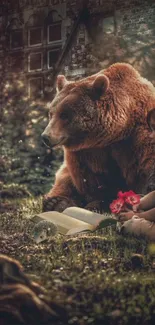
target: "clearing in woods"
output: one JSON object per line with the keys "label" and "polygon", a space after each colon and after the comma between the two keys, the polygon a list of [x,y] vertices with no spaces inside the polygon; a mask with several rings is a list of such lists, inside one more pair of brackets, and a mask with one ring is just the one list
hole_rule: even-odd
{"label": "clearing in woods", "polygon": [[[132,324],[153,324],[155,320],[155,311],[154,248],[144,239],[136,239],[132,237],[124,237],[118,234],[115,229],[109,228],[90,234],[86,234],[70,237],[69,238],[58,235],[50,241],[36,245],[31,238],[31,232],[34,225],[28,216],[33,215],[41,211],[41,199],[28,198],[12,201],[15,210],[8,212],[2,211],[0,218],[0,253],[5,254],[20,261],[28,277],[45,287],[48,291],[48,297],[55,302],[61,302],[67,312],[68,324]],[[132,254],[141,254],[144,255],[137,258]]]}

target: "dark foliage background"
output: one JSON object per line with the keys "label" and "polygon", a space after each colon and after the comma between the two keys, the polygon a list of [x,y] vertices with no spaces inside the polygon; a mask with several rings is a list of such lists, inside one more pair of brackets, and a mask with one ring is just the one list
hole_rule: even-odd
{"label": "dark foliage background", "polygon": [[5,184],[16,183],[26,185],[28,189],[32,194],[37,195],[42,194],[48,191],[54,181],[55,173],[62,158],[62,154],[61,150],[55,151],[46,148],[41,139],[41,135],[48,121],[48,109],[46,103],[39,101],[34,101],[24,96],[24,84],[18,80],[18,76],[14,74],[11,79],[5,81],[3,92],[3,109],[1,112],[0,135],[0,145],[1,149],[0,160],[0,172],[1,182]]}

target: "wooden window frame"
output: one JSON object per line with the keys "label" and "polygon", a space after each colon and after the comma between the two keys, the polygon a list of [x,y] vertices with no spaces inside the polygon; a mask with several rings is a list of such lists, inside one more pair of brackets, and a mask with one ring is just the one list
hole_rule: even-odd
{"label": "wooden window frame", "polygon": [[48,69],[52,69],[54,67],[50,66],[49,65],[49,60],[50,62],[49,58],[49,54],[50,52],[54,52],[58,50],[60,51],[61,50],[61,46],[60,48],[55,48],[48,50],[47,55],[47,67]]}
{"label": "wooden window frame", "polygon": [[[31,27],[33,28],[29,28],[28,31],[28,46],[31,47],[35,47],[39,46],[43,44],[43,28],[41,27]],[[30,44],[30,34],[31,30],[35,30],[36,29],[40,29],[41,31],[41,42],[36,44]]]}
{"label": "wooden window frame", "polygon": [[[43,53],[41,52],[33,52],[29,54],[28,59],[28,72],[42,71],[43,69]],[[30,67],[30,59],[31,55],[35,55],[36,54],[41,54],[41,68],[37,69],[35,69],[31,70]]]}
{"label": "wooden window frame", "polygon": [[[47,43],[50,44],[61,44],[62,42],[62,21],[60,22],[56,22],[51,24],[47,26]],[[49,40],[49,28],[52,26],[56,25],[60,25],[61,23],[61,39],[52,41]]]}

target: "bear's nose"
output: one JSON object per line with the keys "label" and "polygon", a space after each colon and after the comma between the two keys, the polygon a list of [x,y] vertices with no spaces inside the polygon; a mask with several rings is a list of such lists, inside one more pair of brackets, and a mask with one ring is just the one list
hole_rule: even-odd
{"label": "bear's nose", "polygon": [[42,139],[44,143],[47,147],[51,147],[52,144],[49,136],[43,133],[42,133],[41,137],[42,135]]}

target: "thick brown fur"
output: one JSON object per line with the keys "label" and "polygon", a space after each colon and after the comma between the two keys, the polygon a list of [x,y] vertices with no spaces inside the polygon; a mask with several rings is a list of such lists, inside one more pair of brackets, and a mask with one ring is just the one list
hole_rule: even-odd
{"label": "thick brown fur", "polygon": [[[147,122],[147,114],[149,110],[155,107],[155,89],[151,83],[142,77],[131,65],[123,63],[117,63],[94,75],[76,82],[68,82],[64,76],[58,76],[57,87],[57,94],[52,103],[49,114],[49,123],[43,134],[44,139],[48,140],[48,145],[53,146],[62,145],[64,150],[64,162],[56,175],[56,180],[53,188],[45,198],[43,210],[62,210],[66,207],[72,205],[85,206],[92,201],[96,200],[103,201],[104,205],[108,206],[111,200],[115,197],[118,190],[131,189],[144,194],[155,188],[155,151],[154,142],[149,135],[151,134]],[[63,208],[60,206],[63,201]]]}

